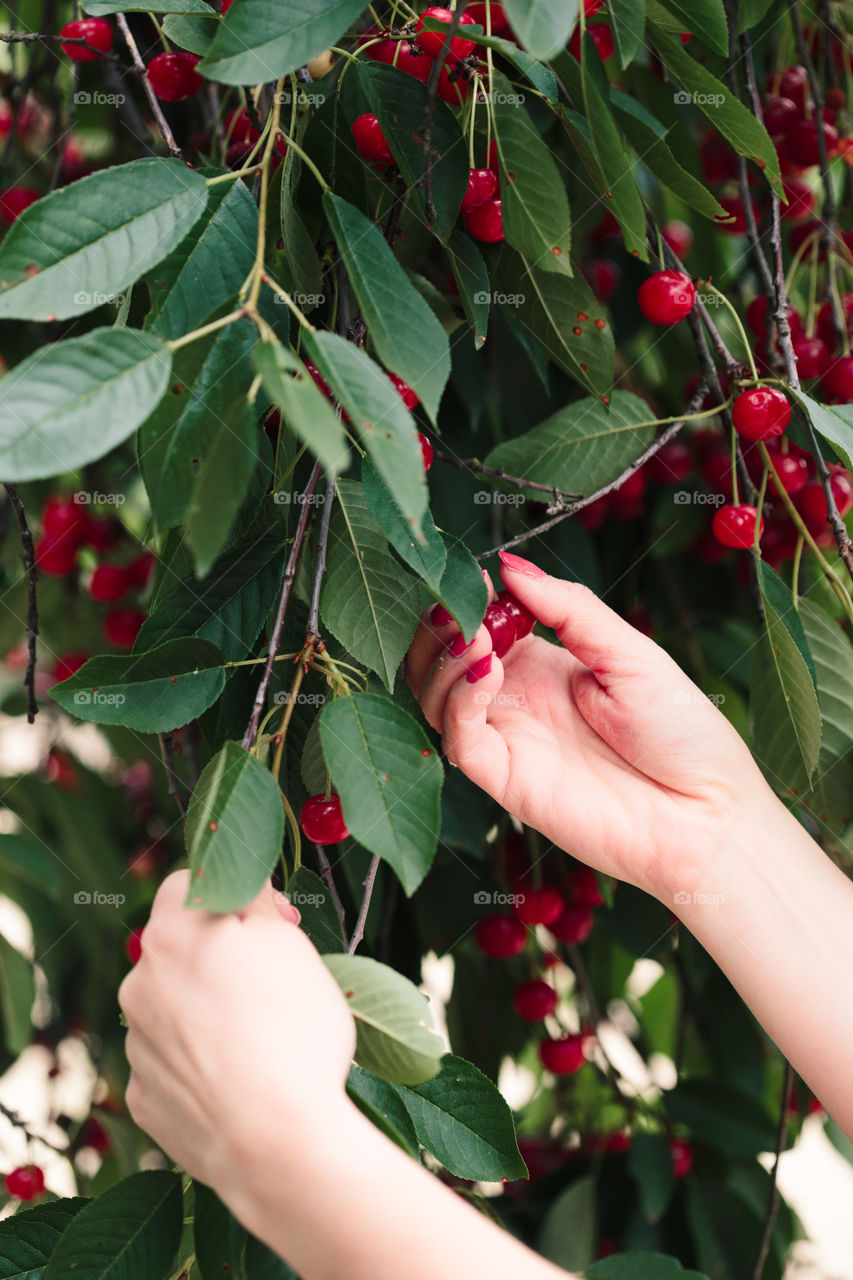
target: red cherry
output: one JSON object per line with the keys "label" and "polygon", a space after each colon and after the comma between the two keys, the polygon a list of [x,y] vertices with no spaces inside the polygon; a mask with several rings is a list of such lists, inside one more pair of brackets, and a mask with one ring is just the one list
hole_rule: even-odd
{"label": "red cherry", "polygon": [[516,988],[512,997],[515,1010],[523,1018],[529,1021],[540,1021],[554,1013],[558,1000],[557,993],[551,985],[542,979],[533,979]]}
{"label": "red cherry", "polygon": [[801,116],[805,114],[808,79],[805,67],[798,65],[784,69],[782,73],[768,73],[766,85],[768,92],[790,99],[795,103]]}
{"label": "red cherry", "polygon": [[[746,504],[723,506],[715,512],[712,523],[713,536],[724,546],[736,549],[746,549],[753,546],[757,513],[756,507]],[[758,535],[763,531],[763,516]]]}
{"label": "red cherry", "polygon": [[424,433],[418,432],[418,439],[421,447],[424,471],[428,472],[434,460],[434,449],[432,443]]}
{"label": "red cherry", "polygon": [[589,504],[578,512],[576,517],[583,528],[592,532],[603,524],[611,508],[610,495],[605,495]]}
{"label": "red cherry", "polygon": [[141,927],[132,931],[129,935],[126,941],[125,948],[127,957],[131,965],[134,966],[139,962],[142,954],[142,936],[145,928]]}
{"label": "red cherry", "polygon": [[[487,8],[490,12],[491,33],[498,36],[511,35],[511,26],[501,4],[493,0],[490,4],[482,3],[473,3],[468,6],[466,13],[474,22],[487,29]],[[594,2],[601,6],[604,0],[586,0],[587,3]]]}
{"label": "red cherry", "polygon": [[29,187],[20,185],[9,187],[0,194],[0,219],[10,225],[29,207],[40,198],[40,193]]}
{"label": "red cherry", "polygon": [[130,584],[128,580],[127,572],[123,567],[110,564],[101,564],[94,570],[89,587],[89,593],[92,599],[100,603],[114,603],[123,597],[128,591]]}
{"label": "red cherry", "polygon": [[526,889],[517,899],[514,905],[514,910],[516,917],[526,925],[549,925],[561,915],[565,905],[564,899],[558,890],[549,886],[536,889]]}
{"label": "red cherry", "polygon": [[735,428],[740,435],[750,440],[763,441],[779,436],[784,432],[791,419],[791,403],[780,389],[769,387],[759,387],[742,392],[735,400],[732,407],[732,420]]}
{"label": "red cherry", "polygon": [[782,453],[778,448],[771,445],[768,449],[768,453],[778,476],[781,488],[790,495],[799,493],[808,482],[809,470],[806,459],[792,452]]}
{"label": "red cherry", "polygon": [[642,514],[644,507],[644,498],[647,482],[647,478],[644,468],[638,468],[610,495],[611,499],[610,506],[612,513],[616,518],[626,520],[635,518]]}
{"label": "red cherry", "polygon": [[197,92],[205,82],[195,69],[200,59],[196,55],[182,51],[172,51],[157,54],[147,66],[147,76],[152,89],[156,97],[163,101],[172,102],[180,102]]}
{"label": "red cherry", "polygon": [[829,348],[822,338],[815,336],[811,337],[801,334],[793,340],[793,348],[797,361],[798,372],[801,378],[807,380],[821,377],[828,369],[831,357]]}
{"label": "red cherry", "polygon": [[79,783],[79,775],[69,755],[60,749],[52,747],[45,760],[44,767],[48,781],[65,790],[75,790]]}
{"label": "red cherry", "polygon": [[812,189],[805,183],[797,179],[783,179],[783,189],[788,203],[781,206],[781,216],[784,221],[800,221],[811,216],[815,207],[815,198]]}
{"label": "red cherry", "polygon": [[682,482],[693,470],[693,457],[688,446],[679,440],[671,440],[660,448],[648,461],[646,468],[651,479],[661,485],[672,485]]}
{"label": "red cherry", "polygon": [[95,48],[91,50],[82,45],[61,45],[63,52],[72,60],[78,62],[97,61],[101,54],[109,52],[113,42],[113,33],[109,22],[102,18],[85,18],[67,22],[62,28],[60,35],[69,39],[82,39]]}
{"label": "red cherry", "polygon": [[407,409],[412,410],[420,403],[419,395],[401,378],[394,373],[388,372],[387,376],[394,386],[404,403]]}
{"label": "red cherry", "polygon": [[783,96],[771,95],[766,98],[763,107],[764,125],[771,136],[784,133],[799,119],[800,113],[797,104],[789,98]]}
{"label": "red cherry", "polygon": [[505,613],[512,619],[515,629],[515,640],[517,641],[528,635],[534,627],[536,620],[533,614],[507,590],[505,589],[498,593],[497,600],[503,607]]}
{"label": "red cherry", "polygon": [[[797,495],[796,506],[810,530],[813,534],[822,530],[828,519],[828,509],[822,485],[818,482],[812,482],[805,485]],[[831,474],[830,486],[839,511],[842,516],[853,506],[853,488],[847,475],[842,470]]]}
{"label": "red cherry", "polygon": [[496,196],[487,200],[482,204],[466,213],[464,217],[466,228],[473,237],[481,241],[491,243],[503,240],[504,236],[502,221],[502,212],[501,199]]}
{"label": "red cherry", "polygon": [[[417,39],[427,56],[435,60],[440,56],[448,34],[448,31],[428,31],[424,29],[424,19],[433,19],[438,22],[450,25],[453,21],[454,15],[451,10],[440,6],[432,6],[423,11],[416,24]],[[458,61],[470,55],[476,47],[475,41],[456,35],[450,42],[449,56]],[[460,15],[458,26],[474,25],[475,21],[467,12]]]}
{"label": "red cherry", "polygon": [[22,1201],[28,1202],[40,1197],[45,1188],[45,1178],[42,1169],[35,1165],[16,1167],[4,1177],[5,1188],[8,1194]]}
{"label": "red cherry", "polygon": [[104,617],[102,623],[102,630],[107,641],[115,647],[127,650],[131,649],[146,618],[146,614],[140,610],[130,609],[119,609],[108,612]]}
{"label": "red cherry", "polygon": [[469,175],[469,183],[459,209],[465,213],[481,205],[494,194],[497,188],[497,177],[493,169],[471,169]]}
{"label": "red cherry", "polygon": [[[743,235],[747,229],[747,223],[744,204],[740,196],[729,196],[723,195],[718,198],[718,202],[725,211],[725,215],[717,215],[714,219],[720,230],[733,235]],[[756,204],[752,201],[752,206],[756,221],[759,222],[760,212]]]}
{"label": "red cherry", "polygon": [[476,944],[482,953],[493,958],[509,958],[518,954],[524,949],[527,939],[527,929],[520,920],[511,916],[489,915],[478,921],[475,931]]}
{"label": "red cherry", "polygon": [[72,651],[68,651],[58,657],[52,669],[52,675],[57,682],[63,681],[71,677],[88,661],[91,655],[87,653]]}
{"label": "red cherry", "polygon": [[686,317],[694,306],[696,294],[695,285],[685,273],[675,270],[664,270],[652,274],[640,286],[637,297],[639,307],[644,316],[653,323],[660,325],[669,325],[677,323]]}
{"label": "red cherry", "polygon": [[300,814],[300,821],[305,838],[318,845],[336,843],[348,838],[350,834],[343,817],[339,795],[333,792],[327,797],[322,793],[312,796],[303,804]]}
{"label": "red cherry", "polygon": [[571,905],[581,905],[593,907],[603,905],[604,901],[600,891],[597,876],[592,868],[584,865],[578,865],[569,872],[569,881],[571,888],[570,899]]}
{"label": "red cherry", "polygon": [[621,273],[620,268],[608,259],[590,259],[582,268],[583,273],[587,280],[597,300],[602,303],[606,303],[611,297],[618,285]]}
{"label": "red cherry", "polygon": [[[612,33],[608,25],[603,23],[587,26],[587,32],[594,44],[602,62],[607,62],[612,58],[614,51],[614,43]],[[571,55],[580,63],[582,55],[581,34],[580,26],[576,26],[570,39],[568,48]]]}
{"label": "red cherry", "polygon": [[79,1146],[88,1147],[103,1155],[108,1153],[111,1149],[111,1142],[106,1130],[98,1117],[90,1116],[82,1126],[79,1136]]}
{"label": "red cherry", "polygon": [[846,403],[853,402],[853,355],[845,355],[836,360],[825,373],[821,380],[821,387],[827,398],[837,403]]}
{"label": "red cherry", "polygon": [[673,1161],[673,1178],[677,1180],[684,1178],[691,1170],[694,1158],[692,1149],[689,1143],[682,1139],[672,1138],[669,1144]]}
{"label": "red cherry", "polygon": [[[813,120],[799,120],[785,134],[786,145],[791,158],[801,167],[809,167],[819,163],[820,157],[818,138],[818,123]],[[833,156],[838,150],[838,132],[832,125],[822,122],[820,127],[822,128],[828,156]]]}
{"label": "red cherry", "polygon": [[569,904],[565,908],[560,917],[548,926],[549,930],[557,940],[568,943],[581,943],[587,940],[591,933],[594,925],[594,915],[591,906]]}
{"label": "red cherry", "polygon": [[591,18],[601,11],[604,5],[604,0],[584,0],[584,14],[586,18]]}
{"label": "red cherry", "polygon": [[714,184],[737,180],[738,174],[737,158],[735,152],[723,138],[713,129],[708,129],[702,136],[699,146],[699,156],[703,174],[708,184]]}
{"label": "red cherry", "polygon": [[140,591],[146,587],[157,562],[154,553],[144,552],[130,561],[126,568],[126,574],[129,585]]}
{"label": "red cherry", "polygon": [[352,133],[356,146],[361,156],[367,161],[388,164],[393,163],[393,156],[383,133],[376,115],[372,113],[364,113],[353,122]]}
{"label": "red cherry", "polygon": [[693,231],[687,224],[679,220],[669,220],[661,229],[662,236],[665,242],[679,258],[685,257],[690,251],[693,241]]}
{"label": "red cherry", "polygon": [[574,1034],[558,1039],[549,1039],[540,1043],[539,1048],[540,1059],[544,1068],[556,1075],[573,1074],[585,1065],[586,1060],[583,1050],[585,1036],[581,1034]]}
{"label": "red cherry", "polygon": [[731,456],[729,450],[719,449],[705,456],[701,461],[700,467],[704,480],[712,490],[725,496],[730,499],[733,497],[731,466]]}
{"label": "red cherry", "polygon": [[[820,307],[817,314],[817,327],[820,335],[831,351],[834,347],[836,342],[832,306],[827,302]],[[842,299],[842,308],[844,320],[849,329],[853,323],[853,294],[846,292]]]}
{"label": "red cherry", "polygon": [[76,567],[77,547],[69,537],[58,541],[48,535],[44,534],[35,541],[34,552],[36,567],[42,572],[50,576],[65,577],[72,573]]}
{"label": "red cherry", "polygon": [[[766,325],[767,310],[770,304],[768,298],[763,295],[757,295],[749,304],[746,310],[746,320],[748,328],[759,338],[765,338],[767,330]],[[796,335],[800,332],[802,325],[801,317],[794,307],[789,304],[786,309],[792,335]]]}
{"label": "red cherry", "polygon": [[438,96],[444,101],[457,107],[466,101],[470,90],[470,85],[462,70],[459,63],[447,61],[441,69],[437,90]]}
{"label": "red cherry", "polygon": [[380,44],[370,47],[367,51],[367,57],[396,67],[401,71],[418,79],[425,83],[429,78],[430,71],[433,64],[431,59],[426,56],[418,45],[406,40],[385,40]]}
{"label": "red cherry", "polygon": [[829,88],[825,94],[825,106],[834,111],[844,110],[846,103],[846,96],[843,90],[839,88]]}
{"label": "red cherry", "polygon": [[67,538],[77,546],[84,539],[86,527],[86,515],[85,508],[71,500],[52,495],[46,501],[41,514],[41,526],[44,535],[56,540]]}
{"label": "red cherry", "polygon": [[515,642],[516,636],[515,621],[505,609],[502,601],[496,600],[488,605],[484,619],[484,624],[491,638],[493,652],[498,658],[502,658],[511,648]]}
{"label": "red cherry", "polygon": [[77,180],[91,172],[92,168],[83,144],[72,134],[67,137],[64,145],[60,167],[60,179],[67,184]]}
{"label": "red cherry", "polygon": [[[334,399],[331,389],[323,376],[315,364],[310,359],[304,359],[304,363],[305,367],[315,384],[325,397],[331,401]],[[348,424],[351,421],[349,415],[344,411],[342,411],[341,419],[344,424]]]}

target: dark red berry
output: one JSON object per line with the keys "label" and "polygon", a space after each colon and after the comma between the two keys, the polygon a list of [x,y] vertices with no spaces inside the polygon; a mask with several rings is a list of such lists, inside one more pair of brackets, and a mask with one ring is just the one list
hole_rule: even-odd
{"label": "dark red berry", "polygon": [[807,184],[796,178],[783,179],[783,189],[788,203],[781,206],[781,216],[783,220],[797,222],[809,217],[814,212],[815,204],[814,192]]}
{"label": "dark red berry", "polygon": [[114,603],[123,597],[127,592],[130,585],[127,572],[123,567],[110,564],[101,564],[94,570],[89,587],[89,593],[92,599],[100,603]]}
{"label": "dark red berry", "polygon": [[116,546],[121,539],[123,532],[121,522],[114,517],[87,516],[84,524],[82,542],[101,553],[107,552]]}
{"label": "dark red berry", "polygon": [[511,916],[489,915],[478,921],[475,932],[475,941],[481,952],[490,957],[497,958],[509,958],[518,954],[523,950],[527,940],[527,929],[521,920]]}
{"label": "dark red berry", "polygon": [[796,103],[789,98],[783,96],[769,95],[764,103],[763,107],[764,125],[771,136],[784,133],[799,119],[800,112]]}
{"label": "dark red berry", "polygon": [[765,441],[781,435],[789,424],[791,417],[791,404],[782,391],[773,387],[758,387],[742,392],[735,400],[732,407],[732,420],[736,430],[741,436],[754,441]]}
{"label": "dark red berry", "polygon": [[103,1155],[107,1154],[111,1149],[111,1141],[107,1132],[100,1120],[96,1117],[90,1116],[82,1126],[79,1137],[79,1146],[88,1147]]}
{"label": "dark red berry", "polygon": [[182,51],[170,51],[156,55],[147,66],[147,76],[152,89],[156,97],[163,101],[172,102],[180,102],[191,96],[200,89],[204,81],[195,68],[200,59],[196,55]]}
{"label": "dark red berry", "polygon": [[606,303],[613,294],[618,285],[621,273],[619,267],[608,259],[590,259],[582,266],[582,270],[597,300],[602,303]]}
{"label": "dark red berry", "polygon": [[127,650],[131,649],[146,618],[146,614],[140,610],[130,609],[119,609],[108,612],[105,616],[102,623],[102,630],[107,641],[115,647]]}
{"label": "dark red berry", "polygon": [[113,41],[113,32],[109,22],[102,18],[84,18],[68,22],[62,27],[60,35],[69,39],[82,39],[95,48],[91,50],[82,45],[66,44],[61,45],[63,52],[72,60],[78,62],[96,61],[102,54],[110,51]]}
{"label": "dark red berry", "polygon": [[394,386],[404,403],[407,409],[412,410],[420,403],[420,399],[417,393],[401,378],[394,373],[388,372],[387,376]]}
{"label": "dark red berry", "polygon": [[498,593],[497,600],[503,607],[505,612],[514,622],[516,642],[529,634],[535,625],[536,619],[529,609],[516,599],[508,590],[504,589]]}
{"label": "dark red berry", "polygon": [[503,240],[502,207],[501,199],[497,197],[491,197],[477,207],[465,213],[464,217],[466,228],[473,237],[481,241],[491,243]]}
{"label": "dark red berry", "polygon": [[422,432],[418,432],[418,439],[421,447],[424,471],[428,472],[434,460],[434,449],[432,444],[428,437]]}
{"label": "dark red berry", "polygon": [[685,273],[674,270],[663,270],[650,275],[640,286],[637,297],[639,307],[644,316],[653,323],[660,325],[670,325],[679,322],[689,314],[695,303],[696,292],[694,284]]}
{"label": "dark red berry", "polygon": [[153,553],[145,552],[136,557],[128,564],[126,569],[127,579],[130,586],[138,590],[144,589],[147,585],[156,564],[156,557]]}
{"label": "dark red berry", "polygon": [[[818,137],[818,122],[814,120],[802,120],[795,123],[787,132],[785,136],[787,149],[792,159],[802,167],[809,167],[818,164],[820,160],[820,153]],[[838,150],[838,131],[831,125],[824,122],[821,125],[828,155],[833,156]]]}
{"label": "dark red berry", "polygon": [[[751,301],[746,310],[746,322],[750,330],[759,338],[766,338],[767,328],[767,315],[769,300],[765,295],[758,295]],[[801,331],[802,321],[798,312],[789,304],[786,310],[792,336],[796,336]]]}
{"label": "dark red berry", "polygon": [[336,843],[348,838],[350,834],[343,817],[339,794],[332,792],[328,797],[323,793],[312,796],[303,804],[300,814],[300,822],[306,838],[316,844],[321,845]]}
{"label": "dark red berry", "polygon": [[569,873],[569,882],[571,887],[570,902],[574,905],[581,905],[593,907],[603,905],[604,901],[600,891],[597,877],[595,871],[590,867],[583,865],[577,865]]}
{"label": "dark red berry", "polygon": [[140,960],[142,953],[142,937],[144,929],[141,927],[132,931],[127,938],[125,946],[126,954],[130,964],[135,966]]}
{"label": "dark red berry", "polygon": [[[828,519],[828,509],[822,485],[816,481],[805,485],[797,495],[796,506],[809,529],[813,534],[822,530]],[[830,487],[841,515],[847,514],[853,504],[853,488],[847,473],[843,471],[832,472],[830,480]]]}
{"label": "dark red berry", "polygon": [[[737,235],[745,234],[747,227],[747,220],[744,203],[740,196],[731,196],[723,195],[718,198],[718,202],[725,211],[725,215],[715,215],[715,221],[720,229],[728,234]],[[753,201],[752,209],[757,223],[760,219],[760,211]]]}
{"label": "dark red berry", "polygon": [[682,482],[693,470],[693,457],[688,446],[679,440],[673,440],[665,444],[648,461],[646,468],[651,479],[661,485],[672,485]]}
{"label": "dark red berry", "polygon": [[[449,31],[429,31],[424,29],[424,19],[431,19],[449,25],[453,22],[454,14],[450,9],[438,6],[431,6],[425,10],[417,20],[416,29],[418,42],[427,56],[434,60],[440,56]],[[449,55],[455,62],[464,58],[474,51],[476,41],[456,35],[451,41]],[[474,19],[467,13],[462,13],[459,18],[458,30],[465,25],[474,25]]]}
{"label": "dark red berry", "polygon": [[669,220],[661,229],[661,233],[665,242],[679,258],[684,258],[690,251],[693,241],[693,231],[687,224],[679,220]]}
{"label": "dark red berry", "polygon": [[50,576],[65,577],[72,573],[76,567],[77,547],[70,538],[55,539],[44,533],[34,544],[35,563],[38,570]]}
{"label": "dark red berry", "polygon": [[540,1021],[554,1013],[558,1000],[557,993],[551,985],[542,979],[533,979],[516,988],[512,997],[515,1010],[523,1018],[529,1021]]}
{"label": "dark red berry", "polygon": [[784,453],[777,447],[770,446],[767,451],[777,474],[782,489],[790,495],[798,494],[808,482],[809,472],[808,464],[805,458],[792,452]]}
{"label": "dark red berry", "polygon": [[40,193],[30,187],[18,185],[7,188],[0,195],[0,219],[10,225],[29,207],[40,198]]}
{"label": "dark red berry", "polygon": [[[471,17],[474,22],[487,29],[487,9],[490,17],[492,35],[511,35],[511,26],[501,4],[494,0],[490,4],[482,3],[471,3],[466,10],[467,15]],[[600,5],[604,0],[594,0]]]}
{"label": "dark red berry", "polygon": [[40,1197],[45,1188],[45,1180],[43,1170],[38,1165],[29,1165],[16,1167],[4,1177],[5,1188],[8,1194],[22,1201],[28,1202]]}
{"label": "dark red berry", "polygon": [[464,213],[478,207],[495,194],[497,187],[497,174],[491,169],[470,169],[468,185],[459,209]]}
{"label": "dark red berry", "polygon": [[587,905],[571,904],[566,906],[559,918],[548,926],[549,930],[557,940],[568,943],[581,943],[587,940],[591,933],[594,925],[594,916],[592,908]]}
{"label": "dark red berry", "polygon": [[673,1161],[673,1178],[679,1180],[685,1177],[691,1170],[693,1163],[693,1152],[689,1143],[683,1139],[673,1138],[669,1143]]}
{"label": "dark red berry", "polygon": [[834,361],[821,379],[821,386],[826,398],[832,402],[841,403],[848,403],[853,402],[853,355],[845,355]]}
{"label": "dark red berry", "polygon": [[91,655],[83,652],[68,651],[58,657],[52,669],[52,677],[58,682],[68,679],[78,671],[89,659]]}
{"label": "dark red berry", "polygon": [[562,914],[565,904],[563,897],[557,889],[549,886],[545,886],[541,888],[525,889],[518,897],[514,905],[514,910],[516,917],[526,925],[549,925]]}
{"label": "dark red berry", "polygon": [[[746,549],[753,546],[757,513],[756,507],[746,504],[723,506],[715,512],[712,523],[712,530],[715,538],[724,546],[736,549]],[[758,535],[763,531],[763,516]]]}
{"label": "dark red berry", "polygon": [[360,155],[366,160],[372,163],[393,164],[393,156],[376,115],[372,113],[364,113],[353,122],[352,129],[353,138]]}
{"label": "dark red berry", "polygon": [[418,46],[407,40],[396,41],[387,39],[382,44],[371,47],[366,53],[369,58],[394,66],[399,70],[416,78],[425,83],[428,79],[433,62]]}
{"label": "dark red berry", "polygon": [[[614,51],[614,43],[612,33],[608,25],[603,23],[587,26],[587,32],[594,44],[602,62],[606,62],[612,58]],[[576,26],[570,39],[568,48],[571,55],[580,63],[582,55],[581,34],[580,26]]]}
{"label": "dark red berry", "polygon": [[85,508],[71,500],[52,495],[46,501],[41,514],[41,526],[44,535],[56,540],[67,538],[78,546],[85,538],[87,516]]}
{"label": "dark red berry", "polygon": [[79,783],[79,775],[69,755],[65,752],[58,748],[51,748],[44,763],[44,768],[48,781],[65,790],[75,790]]}
{"label": "dark red berry", "polygon": [[806,107],[806,98],[808,90],[808,79],[806,69],[801,65],[785,68],[781,73],[774,72],[768,73],[766,86],[768,92],[787,98],[794,102],[800,115],[804,116]]}
{"label": "dark red berry", "polygon": [[584,1035],[574,1034],[556,1040],[550,1039],[542,1041],[539,1046],[540,1059],[544,1068],[556,1075],[564,1075],[573,1074],[583,1067],[586,1061],[584,1053]]}
{"label": "dark red berry", "polygon": [[508,652],[515,642],[516,636],[515,622],[498,599],[488,605],[483,622],[491,638],[493,652],[498,658],[502,658]]}
{"label": "dark red berry", "polygon": [[801,378],[807,380],[821,377],[827,371],[831,359],[830,350],[821,337],[815,336],[810,337],[804,334],[800,334],[793,341],[793,348],[797,361],[797,367]]}

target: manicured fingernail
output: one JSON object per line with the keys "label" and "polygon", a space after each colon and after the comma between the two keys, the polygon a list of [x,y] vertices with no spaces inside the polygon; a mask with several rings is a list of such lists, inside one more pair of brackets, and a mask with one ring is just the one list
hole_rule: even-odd
{"label": "manicured fingernail", "polygon": [[437,627],[442,627],[447,625],[453,621],[452,615],[439,603],[434,606],[430,614],[430,620],[433,625]]}
{"label": "manicured fingernail", "polygon": [[503,566],[514,572],[521,574],[532,579],[538,579],[545,576],[545,571],[538,566],[523,558],[508,552],[500,551],[499,556]]}
{"label": "manicured fingernail", "polygon": [[470,683],[474,683],[486,676],[491,672],[494,653],[489,653],[472,665],[466,674],[466,680]]}
{"label": "manicured fingernail", "polygon": [[474,641],[466,642],[462,633],[459,633],[452,642],[449,647],[449,651],[452,656],[459,657]]}
{"label": "manicured fingernail", "polygon": [[488,584],[490,579],[489,580],[489,575],[487,570],[481,568],[481,573],[484,581]]}

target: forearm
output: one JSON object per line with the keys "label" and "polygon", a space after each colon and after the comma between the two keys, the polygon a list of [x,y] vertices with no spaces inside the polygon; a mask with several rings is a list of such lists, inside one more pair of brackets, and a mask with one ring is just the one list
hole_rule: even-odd
{"label": "forearm", "polygon": [[[268,1144],[240,1166],[233,1188],[219,1191],[242,1224],[289,1262],[304,1280],[391,1280],[433,1280],[437,1277],[491,1280],[497,1275],[524,1275],[525,1280],[572,1280],[568,1273],[543,1260],[474,1209],[375,1129],[350,1103],[345,1101],[299,1138],[291,1133],[276,1134],[272,1125]],[[293,1142],[299,1142],[303,1155],[294,1161]]]}
{"label": "forearm", "polygon": [[853,1089],[848,1068],[853,1056],[853,994],[842,976],[853,971],[853,886],[776,798],[762,792],[748,826],[732,834],[691,895],[691,902],[674,907],[686,925],[715,959],[783,1053],[846,1133],[853,1138]]}

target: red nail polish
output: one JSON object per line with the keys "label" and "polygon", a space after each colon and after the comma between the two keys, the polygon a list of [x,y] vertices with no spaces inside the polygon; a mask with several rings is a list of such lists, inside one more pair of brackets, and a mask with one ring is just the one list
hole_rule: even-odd
{"label": "red nail polish", "polygon": [[545,576],[545,571],[538,566],[523,558],[507,552],[501,551],[499,555],[502,565],[512,571],[532,579],[538,579]]}
{"label": "red nail polish", "polygon": [[430,615],[431,624],[437,627],[442,627],[447,625],[453,621],[452,615],[439,603],[432,608]]}
{"label": "red nail polish", "polygon": [[452,656],[458,657],[467,650],[474,641],[466,642],[463,635],[459,633],[452,642],[449,647],[449,651]]}
{"label": "red nail polish", "polygon": [[466,680],[470,683],[474,683],[486,676],[491,672],[494,653],[489,653],[472,665],[466,674]]}

